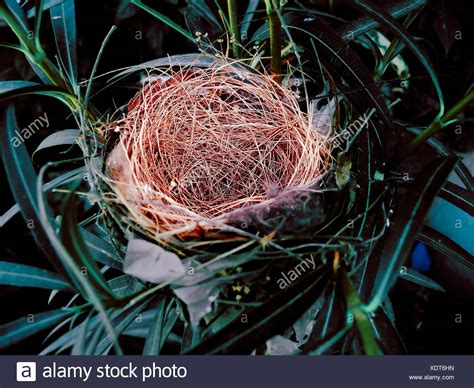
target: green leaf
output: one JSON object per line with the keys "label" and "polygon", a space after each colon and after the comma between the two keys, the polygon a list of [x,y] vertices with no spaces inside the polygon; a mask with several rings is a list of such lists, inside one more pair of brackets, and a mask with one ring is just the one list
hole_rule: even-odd
{"label": "green leaf", "polygon": [[27,87],[36,86],[40,86],[40,84],[35,82],[26,81],[20,80],[13,80],[9,81],[1,81],[0,84],[0,95],[2,95],[5,93],[10,92]]}
{"label": "green leaf", "polygon": [[117,253],[115,247],[111,243],[104,239],[99,237],[85,229],[81,229],[81,233],[88,248],[94,260],[112,268],[122,271],[123,263]]}
{"label": "green leaf", "polygon": [[385,355],[403,355],[407,354],[407,350],[403,341],[394,324],[387,313],[387,303],[388,298],[384,301],[384,305],[371,319],[371,323],[377,335],[380,345],[383,349]]}
{"label": "green leaf", "polygon": [[96,71],[97,71],[98,65],[102,56],[102,54],[111,36],[116,29],[117,28],[114,24],[111,28],[102,42],[101,46],[94,62],[94,64],[90,75],[85,94],[84,99],[84,104],[87,108],[89,101],[89,99]]}
{"label": "green leaf", "polygon": [[137,278],[127,275],[121,275],[117,277],[107,281],[115,296],[122,297],[132,295],[144,288],[144,286]]}
{"label": "green leaf", "polygon": [[43,0],[36,0],[35,3],[35,27],[34,34],[35,44],[37,47],[41,47],[41,44],[39,38],[40,31],[42,18],[43,8]]}
{"label": "green leaf", "polygon": [[[20,41],[23,51],[30,54],[37,51],[38,48],[36,44],[37,39],[34,40],[30,39],[30,33],[31,29],[28,24],[26,17],[19,3],[14,0],[5,0],[0,3],[0,14],[2,14],[5,21]],[[33,60],[30,55],[26,55],[26,58],[34,71],[43,82],[45,84],[51,84],[51,82],[43,70]]]}
{"label": "green leaf", "polygon": [[[58,4],[62,3],[63,0],[48,0],[44,2],[42,9],[43,12]],[[27,11],[26,14],[27,19],[30,19],[36,16],[36,7],[33,7]],[[0,27],[2,27],[6,26],[6,24],[1,18],[0,20]]]}
{"label": "green leaf", "polygon": [[[141,303],[128,307],[117,310],[111,314],[111,318],[113,323],[116,334],[119,335],[132,323],[146,306],[150,303],[151,299],[148,299]],[[112,341],[109,336],[102,335],[91,353],[95,355],[106,355],[110,350],[112,346]]]}
{"label": "green leaf", "polygon": [[[61,101],[69,107],[68,98],[75,98],[74,96],[64,89],[56,86],[48,85],[43,85],[36,83],[29,82],[25,81],[5,81],[0,83],[1,84],[5,83],[6,90],[2,92],[0,84],[0,102],[6,101],[11,98],[29,95],[42,95],[55,98]],[[16,84],[10,84],[12,83],[18,83]],[[23,85],[19,83],[24,83]]]}
{"label": "green leaf", "polygon": [[222,31],[222,26],[218,19],[216,17],[207,4],[206,0],[187,0],[187,2],[192,9],[197,11],[199,14],[219,28],[219,31]]}
{"label": "green leaf", "polygon": [[[45,342],[54,335],[54,334],[59,332],[59,330],[69,324],[71,327],[74,322],[81,314],[81,310],[77,309],[75,313],[59,323],[49,330],[47,335],[43,341],[43,343]],[[56,292],[58,291],[54,291],[52,292]]]}
{"label": "green leaf", "polygon": [[71,145],[76,144],[77,139],[80,134],[80,130],[76,129],[66,129],[56,132],[52,133],[45,138],[34,151],[32,157],[34,157],[35,153],[41,150],[52,147],[56,146],[65,145]]}
{"label": "green leaf", "polygon": [[[63,184],[68,183],[77,179],[81,179],[85,171],[85,167],[81,167],[65,173],[44,184],[43,185],[43,191],[46,192],[51,190]],[[0,217],[0,227],[2,227],[20,211],[18,204],[15,204],[6,212]]]}
{"label": "green leaf", "polygon": [[45,312],[22,318],[4,325],[0,326],[0,349],[3,349],[21,341],[50,327],[56,324],[72,314],[75,309],[62,309],[58,310]]}
{"label": "green leaf", "polygon": [[[70,275],[71,280],[83,293],[85,298],[90,301],[99,313],[103,324],[106,328],[111,338],[115,338],[114,330],[109,320],[102,302],[91,285],[82,275],[80,269],[76,267],[73,259],[64,248],[55,234],[56,226],[51,210],[43,197],[42,187],[38,181],[24,144],[14,147],[10,140],[14,135],[14,131],[17,126],[13,105],[9,105],[5,113],[4,124],[5,130],[0,131],[1,146],[5,169],[13,195],[20,207],[23,216],[26,222],[31,223],[36,227],[30,228],[37,243],[49,258],[55,268]],[[45,172],[42,168],[41,176]]]}
{"label": "green leaf", "polygon": [[51,20],[59,56],[72,84],[76,84],[77,74],[76,22],[75,19],[75,7],[74,0],[66,0],[50,9]]}
{"label": "green leaf", "polygon": [[[99,314],[101,323],[105,328],[109,336],[112,340],[117,354],[121,354],[121,349],[117,342],[115,332],[106,310],[106,307],[99,293],[84,275],[82,269],[77,266],[77,262],[74,257],[70,254],[58,238],[56,229],[56,225],[49,215],[51,212],[44,197],[41,182],[46,169],[48,165],[41,167],[38,178],[34,177],[33,182],[36,182],[36,205],[38,209],[38,223],[45,235],[45,239],[58,257],[60,261],[59,267],[64,269],[71,279],[72,284],[76,285],[79,292],[81,292],[85,299],[89,301]],[[30,168],[32,169],[30,160],[29,162]]]}
{"label": "green leaf", "polygon": [[363,308],[364,307],[356,290],[352,281],[344,268],[340,268],[338,271],[338,282],[346,299],[347,313],[352,315],[354,321],[360,336],[364,351],[366,355],[381,355],[382,351],[378,345],[370,318]]}
{"label": "green leaf", "polygon": [[400,272],[400,278],[405,280],[434,290],[443,292],[445,291],[443,287],[433,280],[412,269],[408,267],[402,267],[402,269]]}
{"label": "green leaf", "polygon": [[436,158],[430,165],[424,167],[423,171],[418,174],[408,191],[400,200],[401,205],[397,210],[393,223],[386,233],[383,239],[379,241],[375,248],[379,258],[374,256],[370,259],[379,263],[378,269],[370,303],[366,306],[366,310],[371,312],[376,310],[382,303],[398,276],[399,270],[409,253],[418,232],[423,225],[424,220],[437,193],[458,161],[457,157]]}
{"label": "green leaf", "polygon": [[116,25],[121,24],[119,23],[129,18],[134,16],[136,14],[136,10],[135,8],[131,6],[131,0],[120,0],[120,2],[116,9],[115,22]]}
{"label": "green leaf", "polygon": [[258,6],[259,0],[249,0],[247,8],[242,20],[240,32],[242,41],[245,42],[248,40],[248,32],[250,28],[255,13]]}
{"label": "green leaf", "polygon": [[176,31],[180,33],[188,39],[194,43],[196,42],[193,36],[190,32],[186,30],[166,16],[143,3],[141,0],[132,0],[132,4],[137,6],[146,11]]}
{"label": "green leaf", "polygon": [[[92,258],[92,256],[83,238],[78,226],[78,222],[76,214],[77,209],[74,190],[71,190],[64,202],[62,214],[63,216],[60,230],[60,234],[62,242],[75,262],[75,264],[81,271],[82,276],[85,276],[94,290],[100,295],[103,300],[115,299],[113,294],[109,286],[105,280],[96,263]],[[83,289],[77,282],[79,289]]]}
{"label": "green leaf", "polygon": [[156,309],[156,314],[150,326],[149,330],[143,351],[143,355],[159,355],[162,348],[165,342],[178,318],[178,315],[175,309],[173,309],[174,301],[172,300],[167,304],[165,299],[161,300]]}
{"label": "green leaf", "polygon": [[3,3],[4,2],[7,7],[11,9],[14,13],[17,19],[25,30],[29,30],[28,22],[25,14],[22,8],[18,2],[14,0],[5,0],[1,2]]}
{"label": "green leaf", "polygon": [[[227,306],[221,309],[216,315],[209,318],[210,320],[205,331],[204,330],[203,335],[207,332],[216,333],[220,330],[226,326],[232,321],[241,316],[246,307],[237,305],[235,306]],[[207,317],[205,317],[207,322]]]}
{"label": "green leaf", "polygon": [[[80,323],[80,324],[63,334],[44,349],[39,353],[41,355],[50,354],[54,352],[59,353],[68,348],[73,347],[76,342],[76,340],[79,336],[85,325],[85,322]],[[90,319],[87,325],[88,325],[89,330],[100,330],[96,327],[100,324],[100,316],[96,315]]]}
{"label": "green leaf", "polygon": [[329,278],[329,267],[323,266],[301,277],[290,286],[276,294],[260,306],[245,311],[247,321],[243,323],[240,317],[235,320],[215,334],[207,338],[185,354],[248,354],[259,344],[288,328],[296,319],[304,313],[319,295],[325,287]]}
{"label": "green leaf", "polygon": [[466,274],[474,270],[474,259],[467,251],[449,238],[441,233],[425,225],[420,233],[418,234],[417,239],[443,255],[449,258],[450,261],[456,261],[453,266],[460,267],[460,271]]}
{"label": "green leaf", "polygon": [[118,80],[126,77],[136,72],[152,68],[175,66],[179,66],[184,67],[189,66],[202,67],[204,68],[218,66],[223,64],[222,60],[219,59],[214,56],[203,54],[198,54],[192,53],[190,54],[182,54],[154,59],[128,68],[119,72],[108,80],[107,84],[118,82]]}
{"label": "green leaf", "polygon": [[337,286],[336,282],[332,282],[332,285],[328,286],[321,298],[321,308],[317,314],[314,325],[306,343],[301,348],[302,354],[307,354],[312,352],[326,342],[328,338],[332,337],[336,331],[340,329],[341,322],[344,322],[346,318],[344,315],[343,307],[336,297]]}
{"label": "green leaf", "polygon": [[[58,256],[49,238],[42,222],[38,201],[36,194],[36,187],[37,177],[26,149],[23,142],[15,148],[11,140],[15,135],[15,130],[19,127],[16,121],[15,112],[12,104],[6,110],[0,135],[2,154],[5,169],[12,193],[19,207],[26,224],[35,226],[30,230],[37,244],[49,259],[58,272],[64,273],[64,269]],[[50,207],[45,207],[44,221],[55,225]]]}
{"label": "green leaf", "polygon": [[443,94],[435,71],[427,56],[418,44],[410,35],[402,25],[387,12],[383,8],[378,6],[367,0],[355,0],[348,3],[369,16],[379,23],[383,27],[391,32],[403,42],[425,68],[431,78],[437,93],[440,105],[440,110],[438,117],[443,117],[445,107]]}
{"label": "green leaf", "polygon": [[0,285],[6,285],[24,287],[32,287],[59,290],[70,290],[69,283],[60,275],[56,273],[42,269],[26,265],[0,261]]}
{"label": "green leaf", "polygon": [[[456,164],[455,171],[458,177],[468,190],[472,191],[474,187],[474,180],[471,173],[466,165],[465,165],[462,160]],[[426,140],[426,143],[432,147],[439,155],[443,156],[452,155],[456,155],[453,151],[448,148],[439,140],[433,136]],[[423,133],[424,129],[415,127],[409,127],[405,128],[402,128],[417,136]]]}
{"label": "green leaf", "polygon": [[162,342],[162,335],[163,327],[165,319],[166,299],[161,300],[156,309],[156,314],[152,324],[150,327],[148,335],[144,346],[143,355],[158,355],[160,351]]}
{"label": "green leaf", "polygon": [[[351,41],[362,36],[368,32],[378,28],[380,26],[378,22],[372,18],[364,15],[349,23],[346,23],[338,29],[340,36],[347,41]],[[398,19],[403,17],[416,10],[423,8],[426,4],[426,0],[413,0],[411,1],[391,2],[386,8],[387,12],[394,17]],[[346,22],[341,19],[337,19],[343,22]]]}
{"label": "green leaf", "polygon": [[85,320],[79,327],[79,332],[72,349],[71,351],[71,355],[83,355],[85,352],[85,346],[87,342],[90,326],[89,328],[89,324],[91,321],[91,314],[89,314]]}
{"label": "green leaf", "polygon": [[351,326],[347,325],[342,328],[342,329],[338,331],[333,335],[331,335],[324,339],[320,345],[315,349],[309,352],[308,354],[313,355],[321,355],[325,353],[345,336],[351,328]]}
{"label": "green leaf", "polygon": [[304,15],[292,14],[282,16],[282,25],[291,30],[291,35],[296,44],[301,44],[307,46],[309,50],[312,45],[316,61],[320,61],[335,74],[339,75],[351,89],[351,93],[347,93],[347,98],[358,107],[364,109],[368,106],[375,108],[375,119],[382,119],[388,129],[392,126],[392,119],[385,102],[381,97],[379,87],[373,84],[372,76],[364,62],[360,58],[347,43],[342,40],[335,30],[322,20],[316,22],[307,20]]}

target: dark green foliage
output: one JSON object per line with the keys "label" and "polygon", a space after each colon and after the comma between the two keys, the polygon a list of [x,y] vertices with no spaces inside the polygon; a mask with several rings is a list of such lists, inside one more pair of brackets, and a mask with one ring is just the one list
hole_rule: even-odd
{"label": "dark green foliage", "polygon": [[[411,268],[408,259],[415,239],[423,242],[440,256],[447,275],[461,280],[459,287],[472,295],[473,263],[469,251],[424,223],[436,195],[472,215],[472,176],[464,164],[440,140],[429,137],[458,121],[474,95],[465,91],[448,103],[453,107],[445,114],[444,84],[415,22],[429,15],[424,1],[399,1],[389,5],[359,0],[328,9],[314,1],[258,2],[187,0],[181,8],[169,6],[175,2],[120,1],[112,15],[119,27],[103,26],[99,41],[83,41],[85,6],[72,0],[37,1],[34,7],[24,10],[14,0],[0,0],[1,29],[10,33],[0,47],[13,58],[25,56],[36,76],[23,79],[14,66],[0,82],[0,101],[3,111],[0,135],[3,164],[15,205],[6,202],[0,226],[7,229],[19,211],[39,249],[34,260],[50,259],[33,264],[21,262],[22,257],[4,257],[0,263],[0,284],[9,287],[26,287],[53,290],[49,299],[69,307],[35,314],[34,324],[22,318],[0,326],[0,349],[5,349],[49,328],[49,336],[42,353],[121,354],[130,348],[147,355],[167,353],[204,354],[268,354],[267,342],[283,335],[302,354],[404,354],[407,350],[398,327],[393,299],[398,284],[408,283],[427,292],[450,293],[448,281],[432,278]],[[168,50],[176,50],[180,64],[192,63],[197,48],[209,54],[232,55],[254,71],[272,72],[277,83],[299,79],[303,111],[313,99],[324,106],[335,100],[338,104],[332,122],[334,134],[342,135],[345,128],[368,112],[373,112],[366,125],[332,153],[336,162],[322,181],[321,189],[293,207],[277,207],[262,221],[257,215],[238,233],[226,233],[217,238],[192,241],[169,238],[163,248],[204,277],[194,285],[197,294],[208,292],[214,303],[197,326],[193,326],[188,306],[175,291],[190,285],[168,282],[150,284],[122,272],[129,238],[152,239],[130,220],[125,208],[114,205],[100,176],[113,139],[105,129],[140,86],[137,80],[150,68],[168,65]],[[11,142],[18,128],[16,112],[28,112],[23,103],[52,97],[61,102],[67,122],[32,148]],[[414,117],[397,111],[397,98],[405,102],[416,89],[399,87],[394,62],[401,54],[415,79],[429,76],[437,96],[423,125],[401,125]],[[315,259],[315,267],[281,290],[275,279],[308,257]],[[135,31],[142,22],[145,26],[146,40],[123,45],[124,31]],[[447,30],[437,26],[445,54],[456,49],[456,42],[448,39]],[[458,175],[465,188],[445,182],[452,170]],[[201,66],[216,66],[217,57],[203,56]],[[373,35],[380,34],[390,43],[386,48]],[[94,55],[81,56],[88,46],[94,46]],[[411,179],[407,182],[399,178],[408,170]],[[358,11],[351,14],[349,5]]]}

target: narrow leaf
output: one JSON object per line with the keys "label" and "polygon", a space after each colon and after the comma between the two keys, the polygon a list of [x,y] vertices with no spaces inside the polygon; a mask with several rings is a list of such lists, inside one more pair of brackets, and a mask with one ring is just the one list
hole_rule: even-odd
{"label": "narrow leaf", "polygon": [[132,0],[132,3],[146,11],[176,31],[180,33],[188,39],[194,43],[195,41],[194,37],[190,32],[186,30],[166,16],[143,3],[141,0]]}
{"label": "narrow leaf", "polygon": [[249,0],[246,12],[245,13],[241,24],[241,28],[240,32],[242,41],[245,42],[248,40],[248,32],[250,28],[250,26],[254,17],[255,12],[258,6],[259,0]]}
{"label": "narrow leaf", "polygon": [[365,13],[376,21],[378,22],[400,39],[425,68],[429,75],[437,92],[440,105],[440,111],[438,117],[442,117],[444,113],[444,97],[438,79],[437,74],[424,51],[400,23],[381,7],[377,6],[373,2],[366,0],[355,0],[349,3],[351,5],[355,8]]}
{"label": "narrow leaf", "polygon": [[45,312],[34,315],[34,319],[28,316],[6,324],[0,327],[0,349],[3,349],[44,330],[56,324],[72,314],[74,310],[60,310]]}
{"label": "narrow leaf", "polygon": [[219,31],[222,31],[222,26],[218,19],[216,17],[207,4],[206,0],[187,0],[188,4],[206,19],[212,23],[217,27],[218,27]]}
{"label": "narrow leaf", "polygon": [[60,230],[60,234],[62,242],[74,260],[77,267],[81,269],[82,275],[86,275],[87,278],[94,291],[101,295],[103,299],[113,298],[113,294],[98,267],[86,245],[79,229],[76,214],[75,192],[72,190],[65,200],[63,208],[63,216]]}
{"label": "narrow leaf", "polygon": [[[63,0],[45,0],[42,9],[43,12],[58,4],[62,3]],[[26,14],[26,19],[30,19],[36,16],[36,7],[33,7],[27,11]],[[7,24],[3,21],[5,20],[0,19],[0,27],[3,27]]]}
{"label": "narrow leaf", "polygon": [[370,303],[365,307],[369,311],[375,311],[382,303],[398,276],[398,272],[410,252],[417,233],[423,225],[424,220],[437,193],[458,161],[457,157],[437,158],[419,174],[410,188],[400,201],[401,205],[397,211],[393,224],[384,237],[377,245],[375,249],[379,248],[380,255],[378,271]]}
{"label": "narrow leaf", "polygon": [[[150,302],[150,299],[139,304],[122,309],[118,310],[113,314],[111,316],[115,331],[117,336],[121,334],[137,317]],[[96,346],[93,350],[92,354],[97,355],[106,355],[109,351],[112,346],[112,341],[108,335],[102,335]]]}
{"label": "narrow leaf", "polygon": [[131,276],[127,275],[122,275],[107,281],[114,294],[119,297],[123,297],[128,296],[134,294],[144,288],[144,285],[137,279]]}
{"label": "narrow leaf", "polygon": [[[50,85],[41,85],[41,84],[24,81],[4,81],[7,83],[6,87],[11,89],[7,89],[4,91],[0,91],[0,102],[6,101],[11,98],[29,95],[42,95],[58,99],[64,103],[69,107],[69,103],[66,98],[70,97],[75,98],[69,92],[59,87]],[[18,84],[9,84],[13,82]],[[20,82],[24,83],[22,86]]]}
{"label": "narrow leaf", "polygon": [[[86,167],[80,167],[73,170],[65,173],[44,184],[43,187],[43,191],[46,192],[51,190],[61,185],[61,184],[65,184],[78,179],[82,178]],[[20,211],[18,204],[15,204],[6,212],[0,217],[0,227],[2,227]]]}
{"label": "narrow leaf", "polygon": [[351,279],[344,268],[340,268],[338,272],[338,277],[340,285],[346,300],[347,313],[351,314],[357,328],[366,355],[381,355],[382,351],[378,345],[369,315],[363,310],[363,305]]}
{"label": "narrow leaf", "polygon": [[433,280],[422,274],[408,267],[403,267],[403,270],[400,271],[400,278],[419,285],[438,291],[445,291],[443,287]]}
{"label": "narrow leaf", "polygon": [[85,346],[88,338],[89,330],[89,324],[91,320],[91,316],[89,315],[82,324],[79,328],[79,332],[73,347],[71,351],[71,355],[83,355],[85,352]]}
{"label": "narrow leaf", "polygon": [[425,225],[420,233],[418,234],[417,239],[443,255],[449,258],[450,261],[456,261],[460,265],[462,269],[461,271],[465,273],[474,272],[474,259],[468,252],[446,236],[435,230]]}
{"label": "narrow leaf", "polygon": [[71,82],[75,84],[77,77],[76,31],[75,10],[74,0],[66,0],[50,9],[51,19],[57,47],[59,55],[65,68]]}
{"label": "narrow leaf", "polygon": [[161,300],[156,309],[156,314],[151,326],[144,346],[143,355],[158,355],[161,349],[162,341],[163,328],[166,316],[166,299]]}
{"label": "narrow leaf", "polygon": [[41,85],[35,82],[34,82],[19,80],[12,80],[10,81],[1,81],[0,84],[0,95],[9,92],[26,87],[37,86]]}
{"label": "narrow leaf", "polygon": [[70,290],[70,287],[67,281],[61,275],[43,269],[21,264],[0,261],[0,284],[5,285],[24,287],[33,287],[57,290]]}
{"label": "narrow leaf", "polygon": [[81,229],[81,233],[88,248],[94,260],[99,262],[110,267],[121,271],[123,266],[123,262],[118,255],[114,246],[108,241],[104,239],[99,237],[85,229]]}
{"label": "narrow leaf", "polygon": [[75,144],[80,132],[78,129],[68,129],[56,132],[55,132],[46,137],[39,145],[34,152],[33,155],[37,152],[44,149],[56,146],[65,145],[71,145]]}
{"label": "narrow leaf", "polygon": [[248,321],[242,322],[240,317],[215,334],[209,337],[187,352],[187,354],[249,354],[255,347],[255,343],[262,343],[289,327],[297,317],[301,316],[310,306],[319,295],[327,284],[329,276],[329,271],[327,267],[322,267],[301,277],[290,286],[276,295],[260,306],[245,311]]}
{"label": "narrow leaf", "polygon": [[[5,0],[0,3],[0,11],[3,11],[5,21],[11,28],[21,42],[22,48],[30,52],[35,49],[37,41],[35,37],[35,43],[29,41],[28,39],[31,29],[28,24],[25,13],[19,3],[14,0]],[[27,55],[26,58],[34,71],[43,82],[45,85],[51,84],[51,82],[41,68]]]}
{"label": "narrow leaf", "polygon": [[[49,259],[58,272],[64,272],[61,262],[49,238],[42,222],[38,201],[36,194],[36,187],[37,177],[26,149],[24,143],[19,144],[16,148],[11,140],[15,135],[15,131],[18,127],[16,120],[13,104],[6,109],[4,120],[3,130],[0,133],[2,155],[5,169],[12,193],[20,208],[23,217],[26,222],[36,227],[30,229],[37,244]],[[55,225],[50,207],[45,207],[45,214],[46,218],[45,221]]]}

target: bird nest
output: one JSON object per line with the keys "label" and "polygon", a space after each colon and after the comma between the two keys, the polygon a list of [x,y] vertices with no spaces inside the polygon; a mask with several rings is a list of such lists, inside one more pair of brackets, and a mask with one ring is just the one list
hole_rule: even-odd
{"label": "bird nest", "polygon": [[207,67],[185,66],[149,69],[149,76],[145,85],[129,102],[126,115],[112,124],[115,135],[114,145],[106,157],[105,169],[108,182],[112,190],[109,199],[126,207],[132,221],[156,239],[168,235],[188,236],[218,229],[246,228],[258,219],[263,222],[284,207],[290,207],[319,188],[321,178],[330,166],[331,143],[326,134],[321,133],[315,113],[303,111],[294,92],[277,83],[269,76],[229,62]]}

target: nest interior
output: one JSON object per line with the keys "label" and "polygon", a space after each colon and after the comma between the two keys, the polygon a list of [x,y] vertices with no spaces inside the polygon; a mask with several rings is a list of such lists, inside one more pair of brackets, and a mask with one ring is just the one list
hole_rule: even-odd
{"label": "nest interior", "polygon": [[215,226],[216,222],[226,223],[234,214],[255,213],[272,202],[279,207],[290,204],[301,192],[311,190],[330,165],[330,143],[327,136],[321,134],[310,116],[300,108],[297,98],[292,91],[276,83],[271,77],[228,64],[206,68],[190,67],[156,69],[143,88],[133,97],[123,118],[113,123],[113,128],[118,134],[118,141],[107,157],[106,170],[117,201],[128,208],[134,221],[153,234],[168,231],[179,233],[192,230],[198,224]]}

